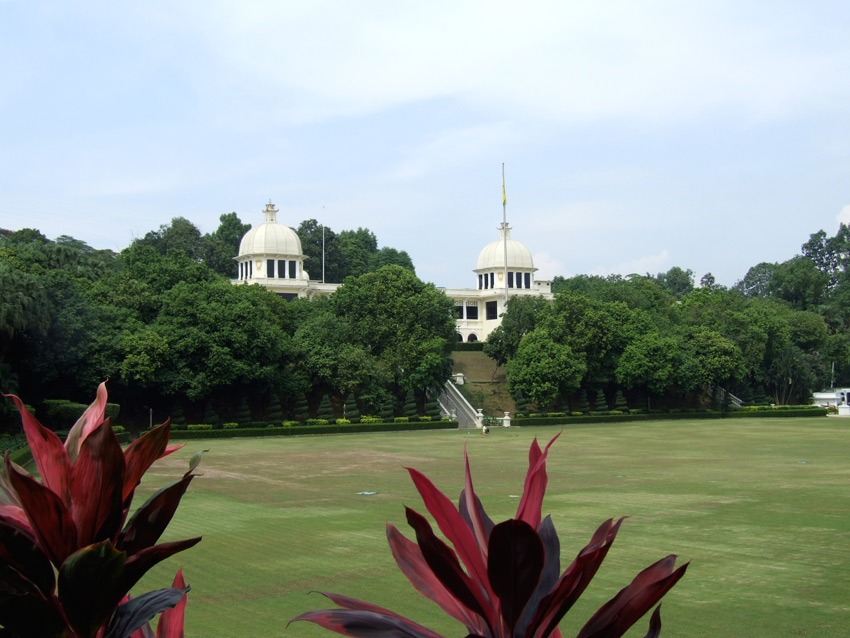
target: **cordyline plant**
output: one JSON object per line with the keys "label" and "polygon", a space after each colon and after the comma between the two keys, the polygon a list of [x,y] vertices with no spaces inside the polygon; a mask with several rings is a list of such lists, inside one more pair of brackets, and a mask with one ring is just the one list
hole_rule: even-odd
{"label": "cordyline plant", "polygon": [[173,515],[201,457],[195,454],[184,477],[160,489],[127,520],[135,489],[152,463],[182,446],[168,446],[170,426],[168,421],[139,438],[123,451],[104,412],[107,400],[105,384],[99,386],[95,400],[70,430],[64,445],[53,432],[40,424],[17,397],[12,397],[18,408],[40,481],[12,462],[7,451],[0,482],[0,636],[51,638],[151,638],[155,635],[147,622],[162,611],[156,634],[157,638],[182,638],[186,586],[179,571],[171,587],[132,598],[127,593],[151,567],[166,558],[199,542],[201,537],[156,544]]}
{"label": "cordyline plant", "polygon": [[[466,457],[465,484],[457,507],[420,472],[407,468],[420,495],[443,535],[453,544],[454,550],[436,536],[426,518],[406,507],[406,519],[415,532],[416,543],[404,538],[393,525],[387,525],[388,542],[397,564],[416,589],[467,628],[469,638],[561,638],[557,625],[589,584],[611,546],[623,519],[605,521],[560,577],[559,540],[549,516],[541,520],[541,506],[547,482],[546,456],[555,436],[542,452],[535,438],[531,446],[524,489],[515,518],[495,525],[488,517],[473,489],[468,461]],[[592,616],[578,634],[578,638],[611,638],[621,636],[658,601],[684,574],[687,564],[674,570],[676,556],[670,555],[640,572],[633,581]],[[443,638],[439,634],[389,610],[345,596],[321,592],[341,608],[309,612],[292,619],[310,621],[335,632],[358,638],[372,638],[377,635],[419,638]],[[648,637],[658,635],[661,628],[659,608],[651,616]]]}

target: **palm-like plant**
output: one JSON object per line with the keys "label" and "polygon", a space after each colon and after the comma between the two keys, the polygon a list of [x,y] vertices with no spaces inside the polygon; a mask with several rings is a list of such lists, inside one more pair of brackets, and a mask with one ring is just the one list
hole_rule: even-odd
{"label": "palm-like plant", "polygon": [[[0,626],[0,634],[18,637],[109,638],[143,638],[153,635],[146,624],[155,614],[176,607],[188,590],[179,573],[172,587],[129,598],[128,591],[156,563],[199,542],[201,537],[157,544],[194,474],[201,455],[195,455],[185,476],[159,490],[127,520],[135,488],[154,461],[180,448],[168,445],[170,427],[168,422],[146,433],[123,451],[104,412],[107,399],[105,384],[101,384],[95,400],[72,428],[64,445],[52,431],[42,426],[17,397],[12,397],[18,407],[40,481],[12,462],[7,451],[0,479]],[[161,617],[158,638],[182,638],[182,605]]]}
{"label": "palm-like plant", "polygon": [[[523,494],[515,518],[495,525],[487,516],[473,489],[469,463],[466,457],[465,484],[457,507],[420,472],[407,468],[426,507],[453,549],[436,536],[426,518],[406,507],[406,519],[415,532],[416,542],[409,541],[393,525],[387,525],[388,542],[397,564],[416,589],[465,626],[469,636],[488,638],[561,638],[557,625],[589,584],[611,546],[623,519],[605,521],[560,576],[559,541],[550,517],[541,518],[541,505],[547,483],[546,454],[556,435],[542,452],[535,438],[531,446]],[[578,634],[579,638],[613,638],[623,634],[657,602],[685,573],[687,563],[674,570],[676,556],[669,555],[640,572],[632,582],[604,605],[588,621]],[[293,619],[311,621],[327,629],[356,638],[372,638],[379,634],[423,638],[442,638],[439,634],[391,611],[360,600],[322,592],[340,608],[308,612]],[[660,613],[657,607],[651,618],[648,637],[660,633]]]}

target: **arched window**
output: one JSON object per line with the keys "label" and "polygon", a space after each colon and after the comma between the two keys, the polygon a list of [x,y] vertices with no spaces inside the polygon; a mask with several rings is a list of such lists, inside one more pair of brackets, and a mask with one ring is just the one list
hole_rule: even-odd
{"label": "arched window", "polygon": [[463,337],[460,333],[456,333],[456,338],[457,342],[463,342]]}
{"label": "arched window", "polygon": [[477,335],[476,335],[473,333],[469,335],[467,339],[468,342],[477,342],[478,340]]}

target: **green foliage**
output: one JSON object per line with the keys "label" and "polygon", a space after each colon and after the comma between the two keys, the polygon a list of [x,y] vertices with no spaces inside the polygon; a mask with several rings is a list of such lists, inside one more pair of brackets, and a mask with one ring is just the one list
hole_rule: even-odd
{"label": "green foliage", "polygon": [[252,421],[251,411],[248,404],[247,397],[243,395],[240,398],[234,415],[234,419],[240,426],[245,425]]}
{"label": "green foliage", "polygon": [[614,409],[621,411],[628,411],[628,404],[626,399],[621,390],[618,389],[615,394],[614,403]]}
{"label": "green foliage", "polygon": [[405,395],[403,408],[404,416],[410,417],[417,416],[418,414],[415,395],[414,396],[413,390],[408,390]]}
{"label": "green foliage", "polygon": [[317,410],[317,416],[321,419],[328,420],[333,418],[334,416],[333,408],[330,401],[330,397],[328,395],[324,395],[319,403]]}
{"label": "green foliage", "polygon": [[203,423],[215,425],[219,424],[219,418],[212,405],[211,401],[207,401],[205,405],[204,413],[203,418]]}
{"label": "green foliage", "polygon": [[227,422],[222,424],[222,428],[225,429],[237,429],[239,426],[239,424],[235,422]]}
{"label": "green foliage", "polygon": [[200,424],[187,424],[187,430],[213,430],[213,425],[209,423],[204,423]]}
{"label": "green foliage", "polygon": [[398,266],[387,266],[374,273],[369,273],[356,279],[349,278],[331,298],[331,305],[335,314],[347,323],[355,343],[368,351],[386,372],[391,382],[400,389],[419,389],[441,385],[450,375],[449,348],[455,337],[455,326],[452,316],[453,302],[430,284],[423,283],[411,272]]}
{"label": "green foliage", "polygon": [[562,394],[569,394],[578,389],[580,381],[586,370],[586,366],[583,357],[575,355],[568,345],[558,343],[545,331],[538,329],[528,335],[521,341],[515,357],[508,362],[507,369],[510,392],[516,397],[521,392],[529,401],[541,406],[546,406]]}
{"label": "green foliage", "polygon": [[593,403],[593,408],[596,413],[604,413],[608,411],[608,407],[607,403],[606,398],[602,389],[598,389]]}
{"label": "green foliage", "polygon": [[283,412],[279,396],[276,394],[272,394],[269,404],[266,410],[266,421],[271,422],[280,422],[283,418]]}

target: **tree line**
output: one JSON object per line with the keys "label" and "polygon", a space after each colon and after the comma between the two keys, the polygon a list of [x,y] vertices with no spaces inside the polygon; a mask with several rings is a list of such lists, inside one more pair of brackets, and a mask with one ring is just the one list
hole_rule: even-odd
{"label": "tree line", "polygon": [[[227,420],[246,404],[253,420],[300,410],[313,413],[324,396],[369,411],[401,403],[411,391],[422,406],[427,388],[441,384],[450,374],[449,349],[454,337],[451,302],[432,286],[418,280],[406,252],[379,248],[373,232],[362,228],[337,234],[325,228],[326,255],[344,254],[326,272],[326,280],[346,282],[332,298],[287,301],[257,285],[232,286],[240,238],[251,228],[232,213],[221,216],[217,231],[204,235],[190,222],[180,217],[134,241],[119,253],[95,249],[67,235],[51,241],[37,230],[2,231],[0,245],[0,390],[27,398],[35,404],[47,398],[84,402],[101,380],[110,378],[110,393],[122,406],[121,423],[147,423],[151,409],[159,421],[171,413],[196,422],[211,418]],[[298,228],[305,254],[316,259],[315,220],[306,220]],[[13,421],[6,405],[7,425]]]}
{"label": "tree line", "polygon": [[[70,236],[50,240],[33,228],[0,234],[0,389],[37,401],[47,399],[87,400],[92,387],[108,376],[111,394],[125,407],[120,420],[131,423],[175,413],[196,422],[213,418],[227,419],[240,410],[256,418],[314,415],[321,401],[369,412],[398,410],[413,397],[421,409],[429,389],[439,386],[451,373],[450,347],[455,338],[452,301],[432,285],[419,281],[407,253],[379,246],[369,229],[325,231],[325,280],[346,282],[332,297],[286,301],[258,286],[232,286],[239,240],[250,227],[230,212],[213,233],[203,234],[189,221],[179,217],[133,242],[119,253],[94,249]],[[850,385],[850,232],[844,224],[832,238],[822,231],[811,235],[799,254],[784,262],[755,264],[731,289],[719,286],[709,272],[696,285],[693,272],[677,267],[655,275],[555,277],[553,303],[534,297],[512,298],[501,326],[489,338],[484,350],[507,370],[510,389],[517,398],[544,406],[574,406],[581,396],[626,394],[631,406],[691,406],[713,388],[723,387],[748,402],[798,403],[807,401],[813,389],[831,385]],[[321,274],[321,226],[308,219],[297,228],[313,279]]]}
{"label": "tree line", "polygon": [[750,403],[808,403],[813,390],[850,383],[850,233],[843,223],[833,238],[822,231],[812,234],[798,255],[782,263],[759,263],[730,289],[717,284],[710,272],[696,286],[693,272],[677,267],[656,275],[556,277],[552,285],[557,298],[550,304],[536,298],[520,297],[511,300],[501,326],[489,338],[484,351],[506,367],[510,389],[516,397],[536,403],[539,408],[575,408],[580,396],[595,396],[601,391],[609,405],[618,391],[626,393],[632,407],[692,407],[719,387]]}

